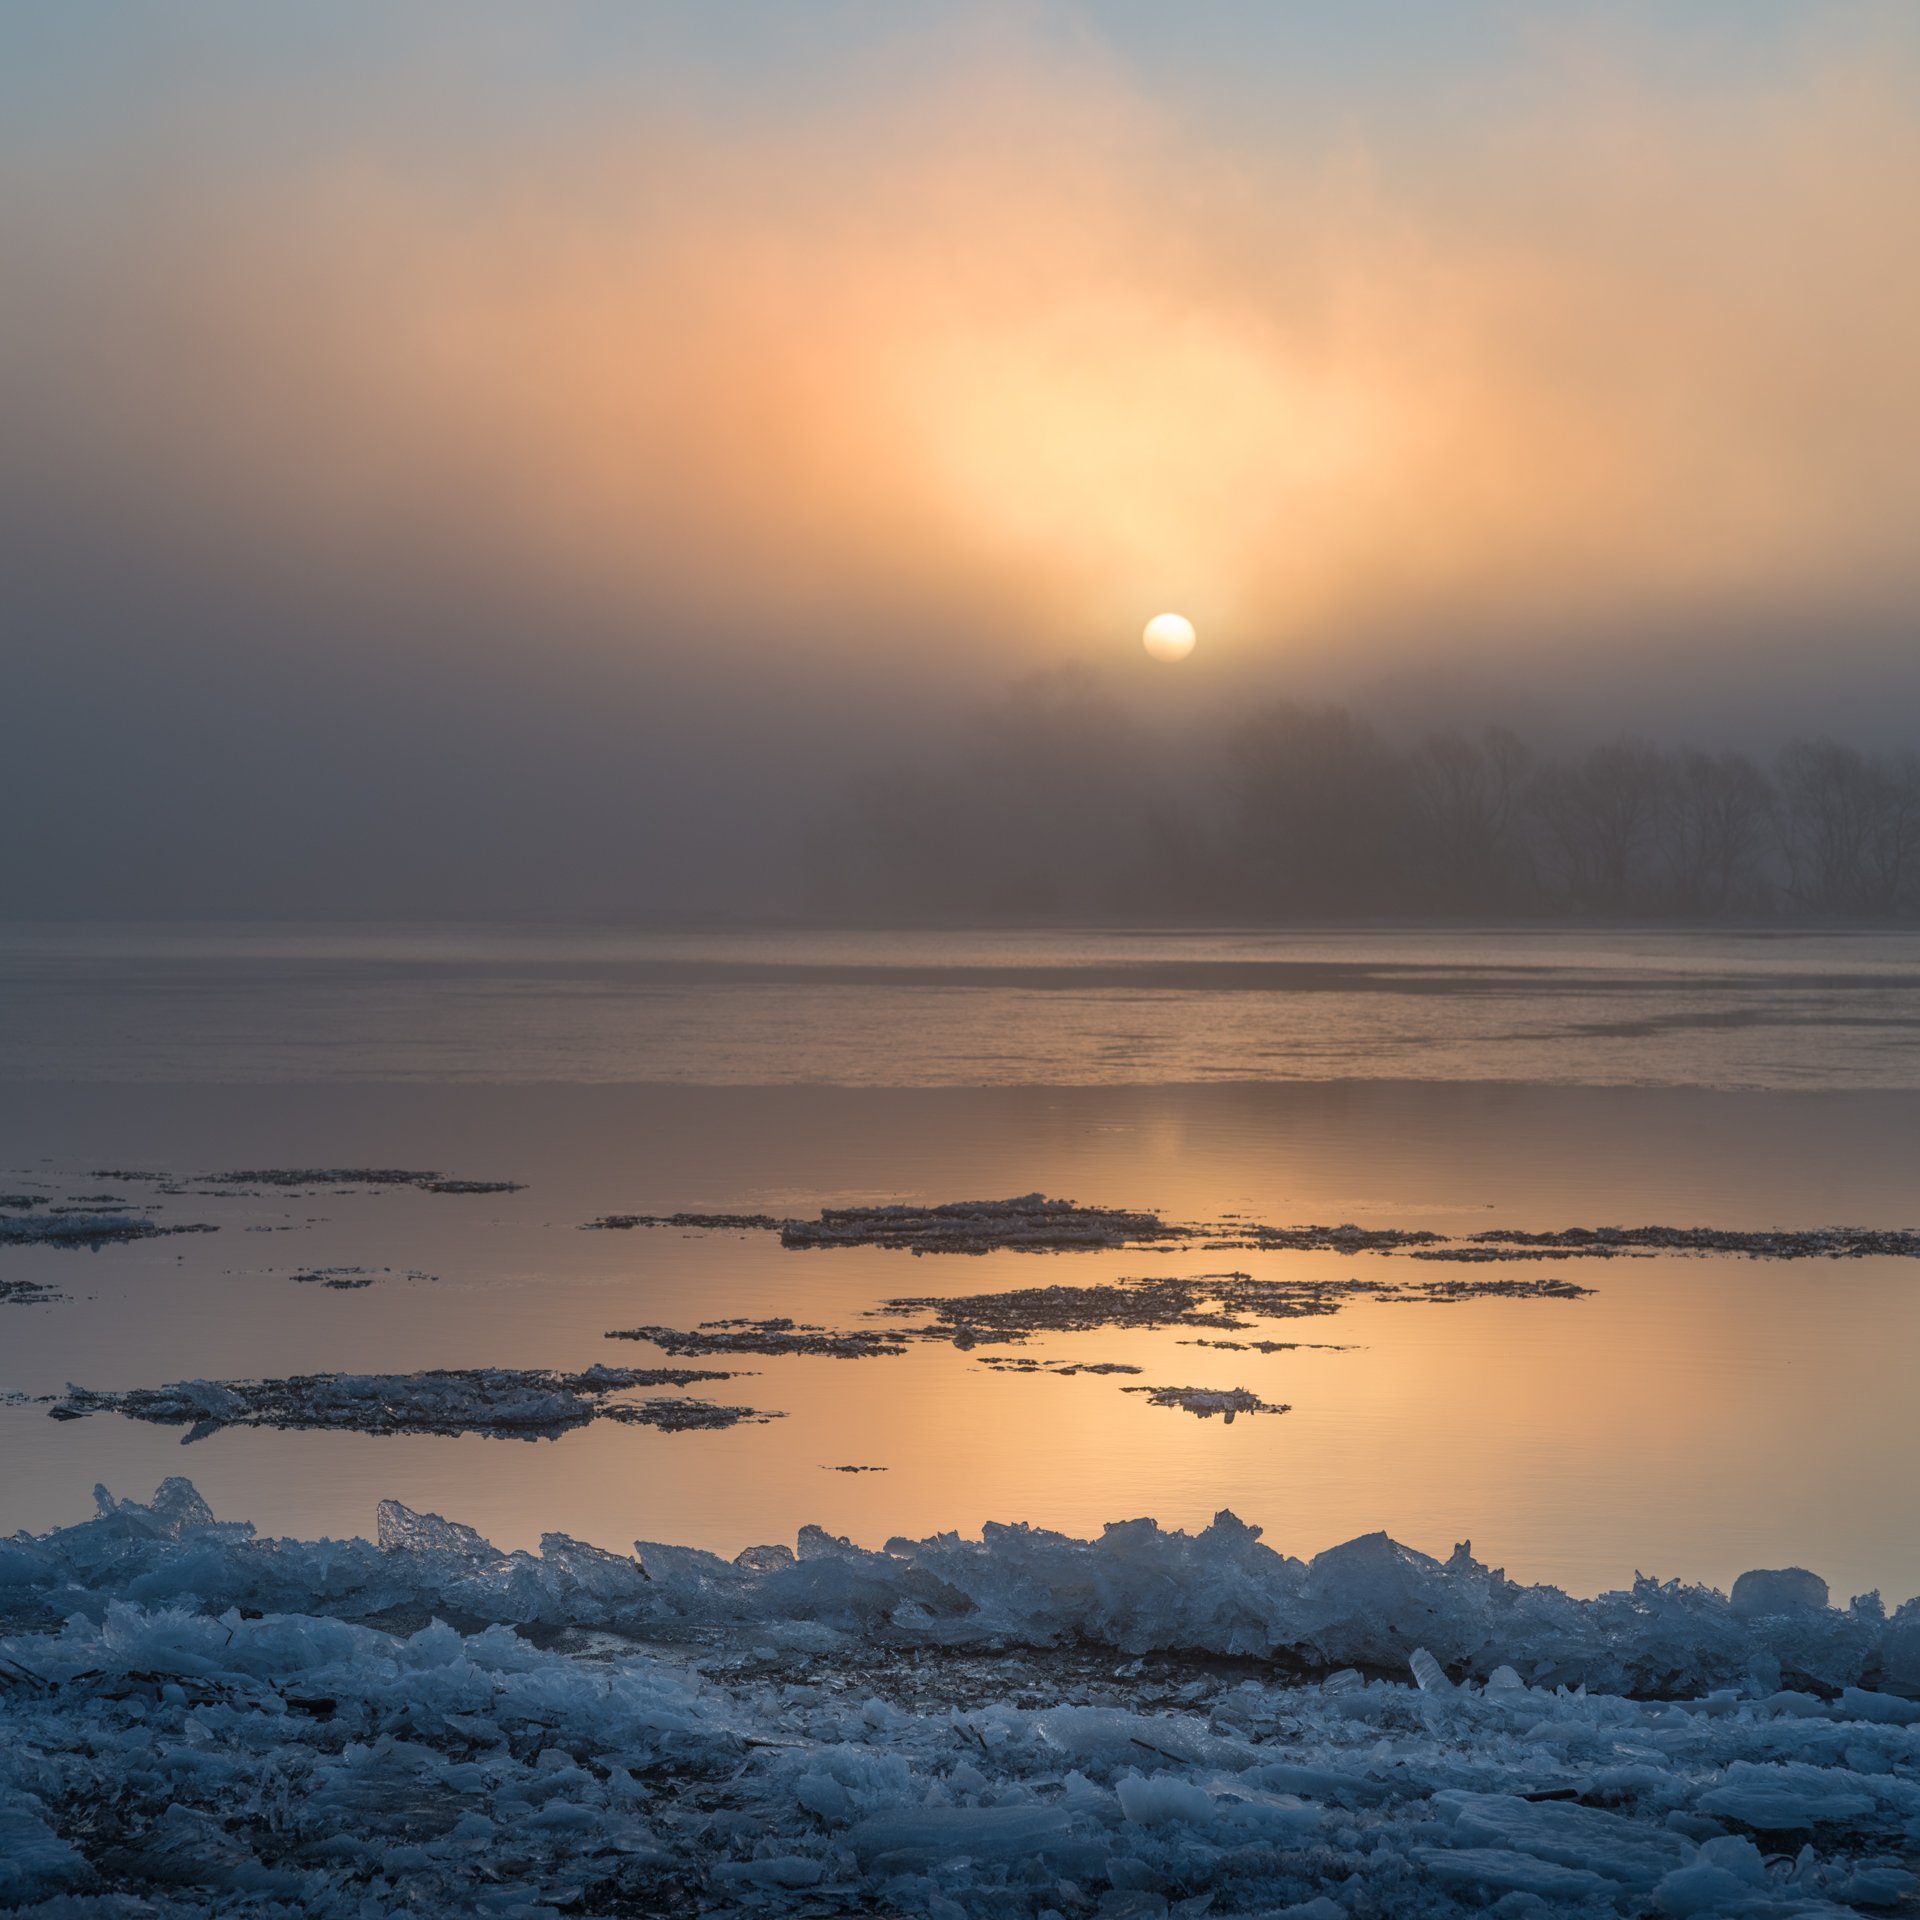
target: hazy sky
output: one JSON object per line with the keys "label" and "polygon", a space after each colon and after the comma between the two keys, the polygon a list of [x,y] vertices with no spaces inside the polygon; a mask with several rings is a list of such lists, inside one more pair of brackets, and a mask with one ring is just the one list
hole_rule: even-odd
{"label": "hazy sky", "polygon": [[[783,857],[765,825],[810,806],[846,768],[1040,667],[1100,663],[1128,703],[1181,718],[1260,694],[1347,695],[1410,714],[1449,701],[1732,736],[1827,724],[1884,735],[1914,711],[1920,600],[1920,13],[1911,6],[1742,0],[1539,7],[1479,0],[981,5],[101,5],[0,0],[0,541],[10,719],[0,794],[23,845],[12,895],[23,913],[613,911],[743,896]],[[1164,606],[1195,618],[1202,647],[1177,669],[1145,661],[1138,627]]]}

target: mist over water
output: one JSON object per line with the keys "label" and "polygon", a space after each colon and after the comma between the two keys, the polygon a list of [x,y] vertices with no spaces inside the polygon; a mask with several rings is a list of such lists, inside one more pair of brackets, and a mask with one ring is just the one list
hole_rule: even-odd
{"label": "mist over water", "polygon": [[948,1919],[1907,1912],[1920,1888],[1920,1494],[1910,1428],[1920,1357],[1920,11],[1907,0],[1341,0],[932,0],[338,0],[0,1],[0,1910],[56,1915],[910,1913]]}
{"label": "mist over water", "polygon": [[[1908,235],[1918,48],[1900,9],[1692,9],[1663,33],[1584,7],[1519,32],[1505,8],[1464,6],[1443,41],[1396,16],[1247,16],[1172,44],[1147,11],[1067,6],[912,19],[851,6],[799,34],[764,10],[744,39],[692,11],[349,9],[324,37],[211,1],[189,20],[63,9],[10,23],[21,57],[0,64],[8,323],[0,332],[0,544],[12,733],[0,803],[23,822],[7,907],[23,917],[519,916],[1209,914],[1233,903],[1206,866],[1236,725],[1279,702],[1345,705],[1403,747],[1436,727],[1511,727],[1544,759],[1623,737],[1769,758],[1789,737],[1830,733],[1873,753],[1910,744],[1919,263]],[[938,887],[998,833],[1009,868],[1108,869],[1122,839],[1154,848],[1137,874]],[[1198,624],[1194,657],[1162,668],[1138,649],[1142,620],[1170,607]]]}

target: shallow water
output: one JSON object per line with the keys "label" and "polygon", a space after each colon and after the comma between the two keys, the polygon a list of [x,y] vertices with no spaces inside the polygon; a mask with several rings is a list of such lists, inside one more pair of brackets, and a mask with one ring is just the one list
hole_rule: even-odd
{"label": "shallow water", "polygon": [[[222,1231],[87,1252],[0,1249],[4,1277],[55,1284],[67,1301],[0,1308],[0,1392],[470,1365],[650,1365],[656,1352],[607,1331],[755,1314],[855,1326],[888,1297],[1239,1268],[1264,1278],[1433,1279],[1474,1270],[1339,1254],[1146,1252],[929,1259],[878,1250],[786,1253],[771,1236],[578,1232],[602,1212],[810,1212],[849,1200],[951,1200],[1034,1190],[1186,1218],[1433,1227],[1910,1225],[1920,1117],[1907,1024],[1920,1012],[1920,940],[1699,937],[734,937],[695,939],[344,929],[35,929],[7,939],[0,1184],[152,1195],[85,1169],[140,1166],[185,1176],[238,1165],[412,1165],[529,1185],[503,1197],[374,1192],[164,1199],[161,1220],[214,1220]],[[1463,1539],[1516,1573],[1591,1593],[1643,1571],[1725,1583],[1747,1566],[1805,1562],[1848,1592],[1920,1590],[1920,1497],[1907,1470],[1905,1410],[1920,1346],[1915,1263],[1656,1258],[1523,1265],[1597,1288],[1589,1299],[1354,1305],[1237,1335],[1339,1344],[1269,1355],[1189,1346],[1195,1329],[1054,1334],[1012,1349],[916,1344],[900,1358],[738,1357],[707,1397],[782,1413],[768,1425],[674,1435],[599,1424],[548,1442],[226,1429],[181,1452],[178,1431],[107,1416],[56,1424],[41,1403],[0,1405],[0,1527],[73,1520],[96,1479],[130,1493],[187,1470],[220,1509],[287,1532],[364,1532],[388,1493],[525,1545],[550,1528],[618,1547],[641,1535],[733,1550],[816,1521],[865,1542],[1015,1518],[1083,1533],[1139,1512],[1197,1525],[1225,1504],[1301,1554],[1376,1527],[1438,1554]],[[1241,1386],[1291,1411],[1224,1424],[1149,1405],[1125,1385]],[[980,1362],[1000,1354],[1139,1365],[1142,1374],[1019,1377]],[[313,1266],[395,1269],[352,1293],[290,1280]]]}
{"label": "shallow water", "polygon": [[[1901,1098],[1382,1087],[961,1093],[619,1089],[84,1089],[41,1104],[37,1136],[60,1163],[146,1164],[165,1140],[184,1166],[361,1157],[527,1179],[523,1194],[464,1198],[407,1192],[169,1203],[167,1217],[220,1219],[222,1232],[85,1253],[8,1251],[8,1271],[60,1285],[71,1303],[7,1311],[7,1386],[34,1393],[324,1369],[645,1363],[650,1350],[602,1338],[612,1327],[779,1314],[849,1326],[887,1297],[1242,1267],[1258,1276],[1427,1277],[1445,1269],[1327,1254],[1106,1253],[937,1259],[881,1250],[789,1253],[767,1236],[579,1232],[607,1207],[811,1208],[830,1200],[1045,1189],[1216,1214],[1464,1229],[1646,1218],[1791,1224],[1891,1217],[1911,1158],[1914,1112]],[[1911,1263],[1649,1259],[1543,1265],[1597,1289],[1589,1299],[1422,1306],[1366,1302],[1244,1336],[1341,1342],[1356,1349],[1258,1355],[1178,1345],[1191,1329],[1049,1336],[1017,1352],[1142,1365],[1151,1384],[1244,1385],[1294,1411],[1229,1427],[1147,1407],[1115,1377],[1011,1378],[946,1345],[881,1359],[741,1358],[756,1376],[711,1391],[788,1417],[724,1434],[661,1435],[597,1426],[547,1444],[228,1431],[182,1452],[176,1431],[107,1418],[59,1425],[34,1406],[5,1409],[9,1521],[40,1525],[72,1514],[93,1480],[142,1491],[161,1473],[189,1469],[219,1506],[288,1530],[362,1531],[382,1494],[457,1515],[510,1543],[553,1527],[612,1545],[643,1535],[735,1549],[812,1519],[863,1539],[1017,1517],[1082,1532],[1138,1511],[1191,1525],[1230,1505],[1298,1552],[1377,1526],[1439,1552],[1464,1537],[1524,1574],[1590,1590],[1644,1569],[1724,1581],[1747,1565],[1808,1560],[1841,1585],[1920,1586],[1902,1422],[1920,1331]],[[293,1268],[394,1267],[366,1292],[294,1285]]]}

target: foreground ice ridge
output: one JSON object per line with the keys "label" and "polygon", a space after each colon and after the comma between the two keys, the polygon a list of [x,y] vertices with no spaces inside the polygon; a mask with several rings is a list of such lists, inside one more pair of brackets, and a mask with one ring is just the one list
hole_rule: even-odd
{"label": "foreground ice ridge", "polygon": [[[1920,1711],[1911,1610],[1827,1609],[1804,1572],[1753,1576],[1743,1602],[1648,1582],[1592,1603],[1510,1584],[1460,1552],[1443,1565],[1371,1536],[1302,1564],[1271,1553],[1229,1515],[1193,1538],[1131,1522],[1090,1543],[1013,1527],[862,1552],[816,1531],[736,1560],[644,1545],[632,1559],[549,1535],[539,1555],[500,1555],[471,1530],[384,1503],[377,1542],[258,1541],[174,1479],[147,1506],[102,1495],[96,1520],[0,1547],[0,1906],[66,1920],[198,1915],[927,1914],[939,1920],[1198,1914],[1401,1920],[1401,1916],[1826,1916],[1899,1907],[1916,1889],[1899,1862],[1920,1844]],[[1239,1661],[1154,1653],[1226,1638]]]}
{"label": "foreground ice ridge", "polygon": [[73,1386],[48,1410],[55,1419],[78,1419],[97,1412],[115,1412],[138,1420],[189,1427],[183,1445],[232,1426],[345,1429],[374,1434],[476,1434],[525,1439],[550,1438],[599,1418],[675,1431],[717,1428],[777,1417],[757,1410],[684,1399],[622,1400],[613,1396],[636,1390],[731,1379],[732,1373],[690,1368],[632,1369],[597,1366],[580,1373],[487,1368],[430,1371],[397,1375],[319,1374],[268,1380],[186,1381],[161,1387],[104,1392]]}

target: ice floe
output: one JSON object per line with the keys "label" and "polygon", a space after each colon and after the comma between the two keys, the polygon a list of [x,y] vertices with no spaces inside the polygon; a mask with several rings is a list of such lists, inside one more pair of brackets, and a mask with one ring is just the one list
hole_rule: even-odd
{"label": "ice floe", "polygon": [[[1275,1226],[1234,1218],[1208,1223],[1174,1223],[1146,1211],[1083,1205],[1036,1192],[1011,1199],[830,1208],[810,1220],[755,1213],[696,1212],[607,1214],[585,1224],[591,1229],[673,1228],[778,1232],[783,1245],[797,1250],[871,1245],[923,1253],[1060,1252],[1198,1243],[1214,1250],[1309,1251],[1388,1255],[1473,1264],[1556,1258],[1611,1258],[1646,1253],[1699,1254],[1731,1253],[1756,1258],[1920,1257],[1920,1230],[1837,1226],[1805,1230],[1662,1226],[1574,1228],[1540,1231],[1492,1228],[1459,1238],[1428,1229],[1334,1225]],[[426,1177],[387,1173],[367,1177],[416,1182]]]}
{"label": "ice floe", "polygon": [[705,1322],[695,1330],[679,1330],[657,1325],[609,1331],[607,1338],[649,1342],[667,1353],[683,1356],[722,1354],[786,1355],[799,1354],[838,1358],[857,1358],[904,1355],[906,1343],[888,1330],[833,1331],[783,1318],[761,1320],[741,1319]]}
{"label": "ice floe", "polygon": [[221,1188],[233,1188],[408,1187],[435,1194],[504,1194],[523,1190],[523,1185],[514,1181],[453,1179],[433,1170],[368,1167],[341,1168],[272,1168],[235,1170],[203,1176],[209,1183]]}
{"label": "ice floe", "polygon": [[[1363,1279],[1260,1280],[1242,1271],[1191,1276],[1139,1278],[1080,1286],[1065,1284],[958,1295],[901,1296],[884,1301],[878,1313],[932,1315],[930,1326],[893,1330],[918,1337],[948,1338],[963,1346],[983,1341],[1015,1341],[1046,1333],[1080,1333],[1112,1328],[1189,1327],[1227,1333],[1246,1332],[1257,1320],[1332,1316],[1355,1298],[1418,1304],[1447,1304],[1480,1297],[1579,1299],[1593,1291],[1561,1277],[1461,1279],[1406,1281]],[[1293,1343],[1264,1343],[1267,1351]]]}
{"label": "ice floe", "polygon": [[67,1297],[48,1285],[25,1279],[14,1279],[0,1276],[0,1305],[19,1305],[48,1304],[63,1300]]}
{"label": "ice floe", "polygon": [[228,1187],[312,1187],[332,1185],[374,1186],[417,1186],[442,1177],[436,1170],[361,1167],[353,1168],[265,1168],[232,1170],[203,1176],[208,1181]]}
{"label": "ice floe", "polygon": [[1576,1228],[1547,1232],[1492,1230],[1469,1236],[1472,1242],[1536,1251],[1546,1256],[1580,1253],[1603,1257],[1636,1252],[1697,1254],[1730,1253],[1766,1259],[1891,1257],[1920,1257],[1920,1230],[1835,1227],[1796,1231],[1645,1226],[1634,1228]]}
{"label": "ice floe", "polygon": [[1133,1521],[1089,1542],[1012,1527],[864,1552],[814,1530],[735,1560],[644,1544],[630,1557],[549,1535],[538,1554],[500,1554],[474,1531],[385,1502],[375,1542],[260,1541],[172,1480],[146,1505],[102,1497],[95,1520],[0,1547],[0,1906],[70,1920],[239,1912],[292,1916],[894,1912],[963,1920],[1008,1916],[1289,1915],[1298,1920],[1724,1915],[1779,1920],[1910,1908],[1920,1827],[1920,1622],[1861,1604],[1739,1617],[1721,1595],[1648,1583],[1590,1602],[1507,1582],[1463,1553],[1436,1563],[1373,1535],[1304,1564],[1270,1552],[1229,1515],[1192,1538]]}
{"label": "ice floe", "polygon": [[1081,1205],[1035,1192],[1010,1199],[954,1202],[935,1206],[893,1205],[824,1209],[816,1221],[790,1221],[782,1228],[782,1244],[790,1248],[813,1249],[853,1246],[875,1246],[924,1253],[980,1254],[1000,1250],[1043,1252],[1093,1248],[1119,1248],[1168,1243],[1193,1238],[1197,1230],[1166,1223],[1153,1213]]}
{"label": "ice floe", "polygon": [[160,1424],[188,1426],[187,1443],[233,1426],[342,1429],[368,1433],[478,1434],[525,1439],[549,1438],[598,1419],[677,1430],[716,1428],[778,1417],[758,1410],[683,1399],[625,1400],[613,1397],[638,1390],[686,1386],[738,1377],[730,1373],[688,1368],[633,1369],[598,1366],[578,1373],[523,1369],[478,1368],[395,1374],[315,1374],[267,1380],[196,1380],[108,1393],[74,1386],[49,1409],[54,1418],[74,1419],[105,1411]]}
{"label": "ice floe", "polygon": [[43,1214],[12,1215],[0,1214],[0,1246],[21,1245],[96,1249],[106,1245],[170,1235],[214,1232],[218,1228],[206,1223],[164,1224],[143,1215],[55,1209]]}
{"label": "ice floe", "polygon": [[975,1364],[998,1370],[1020,1373],[1049,1373],[1062,1377],[1072,1377],[1080,1374],[1097,1375],[1136,1375],[1144,1370],[1138,1365],[1116,1362],[1071,1362],[1063,1360],[1041,1360],[1025,1356],[979,1356]]}
{"label": "ice floe", "polygon": [[1236,1330],[1246,1324],[1215,1304],[1231,1284],[1247,1276],[1233,1275],[1184,1278],[1145,1278],[1106,1284],[1041,1286],[959,1295],[904,1296],[888,1299],[879,1310],[890,1314],[915,1313],[933,1315],[936,1333],[961,1340],[985,1338],[1020,1339],[1038,1333],[1078,1333],[1118,1327],[1150,1328],[1171,1325],[1194,1325]]}
{"label": "ice floe", "polygon": [[1245,1388],[1222,1389],[1188,1386],[1129,1387],[1121,1391],[1147,1395],[1149,1405],[1182,1410],[1201,1418],[1222,1417],[1224,1424],[1231,1425],[1238,1414],[1282,1414],[1291,1410],[1286,1404],[1269,1404]]}
{"label": "ice floe", "polygon": [[1426,1229],[1362,1228],[1354,1225],[1273,1227],[1251,1223],[1228,1223],[1203,1229],[1214,1246],[1273,1250],[1359,1252],[1396,1252],[1408,1248],[1440,1244],[1448,1237]]}
{"label": "ice floe", "polygon": [[762,1213],[677,1212],[608,1214],[586,1223],[588,1230],[668,1228],[709,1231],[769,1231],[779,1233],[783,1246],[796,1249],[872,1246],[926,1253],[978,1254],[1001,1250],[1051,1252],[1164,1244],[1198,1237],[1202,1229],[1170,1225],[1151,1213],[1090,1206],[1034,1193],[1013,1198],[925,1205],[897,1204],[823,1209],[815,1219],[782,1218]]}
{"label": "ice floe", "polygon": [[1258,1340],[1245,1341],[1223,1338],[1196,1337],[1192,1339],[1179,1341],[1180,1345],[1237,1351],[1249,1351],[1267,1354],[1305,1350],[1318,1351],[1351,1351],[1351,1347],[1340,1343]]}
{"label": "ice floe", "polygon": [[[317,1285],[335,1291],[364,1290],[393,1275],[394,1269],[363,1266],[337,1266],[302,1269],[292,1272],[288,1277],[297,1284]],[[403,1270],[400,1277],[410,1282],[433,1281],[436,1276],[417,1270]]]}
{"label": "ice floe", "polygon": [[584,1231],[621,1231],[645,1228],[677,1228],[702,1231],[778,1231],[788,1223],[784,1219],[764,1214],[680,1212],[669,1214],[608,1214],[586,1223]]}

